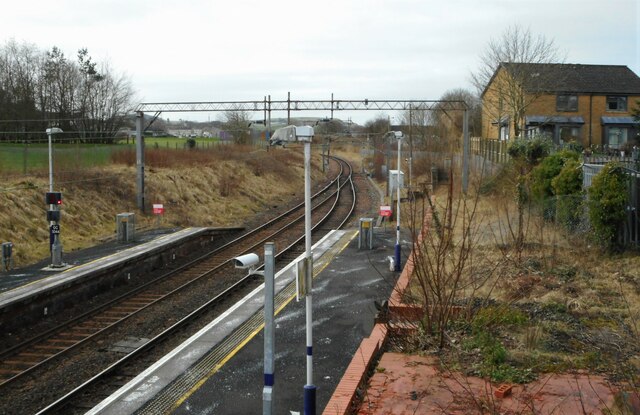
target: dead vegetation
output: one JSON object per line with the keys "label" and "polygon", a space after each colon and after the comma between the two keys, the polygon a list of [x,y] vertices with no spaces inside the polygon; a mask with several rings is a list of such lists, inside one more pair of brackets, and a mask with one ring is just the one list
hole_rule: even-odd
{"label": "dead vegetation", "polygon": [[[513,192],[507,191],[511,178],[507,177],[487,191],[478,192],[480,181],[466,198],[451,184],[437,188],[430,228],[423,242],[413,243],[417,253],[412,285],[405,301],[421,305],[422,317],[414,334],[393,339],[392,350],[437,356],[443,371],[484,378],[488,382],[526,384],[549,374],[583,373],[604,375],[614,391],[623,390],[625,394],[637,397],[640,372],[640,346],[638,342],[640,311],[640,257],[635,250],[613,255],[592,244],[585,234],[571,235],[563,228],[538,216],[529,208],[519,211]],[[411,207],[412,228],[419,231],[424,210],[429,208],[428,203],[418,200]],[[609,408],[611,414],[626,413],[623,407]],[[520,224],[523,232],[513,232]],[[481,413],[500,413],[482,409]]]}
{"label": "dead vegetation", "polygon": [[[255,215],[284,205],[302,195],[303,163],[301,152],[294,149],[257,150],[251,146],[217,146],[215,150],[190,150],[150,149],[146,152],[146,187],[147,215],[137,214],[137,227],[147,228],[156,226],[156,219],[150,212],[151,203],[164,203],[165,211],[160,227],[210,226],[237,226]],[[66,252],[93,245],[114,236],[116,214],[124,212],[138,212],[136,205],[135,151],[115,153],[112,166],[89,168],[71,171],[55,170],[55,188],[63,193],[61,224],[63,248]],[[46,170],[27,177],[8,179],[0,189],[4,199],[3,207],[0,211],[0,241],[14,242],[14,266],[19,267],[48,257],[48,228],[44,195],[49,185]],[[314,182],[320,180],[319,159],[313,159]]]}

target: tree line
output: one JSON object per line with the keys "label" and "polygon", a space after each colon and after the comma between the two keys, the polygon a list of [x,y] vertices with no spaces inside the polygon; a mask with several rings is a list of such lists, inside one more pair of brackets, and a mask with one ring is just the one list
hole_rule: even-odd
{"label": "tree line", "polygon": [[57,126],[65,132],[59,136],[78,142],[90,142],[113,143],[119,129],[125,125],[126,115],[131,109],[134,93],[130,80],[125,75],[115,72],[107,62],[95,62],[86,48],[78,50],[76,57],[71,60],[56,46],[48,50],[42,50],[32,44],[9,40],[0,49],[0,141],[33,141],[43,139],[45,128]]}

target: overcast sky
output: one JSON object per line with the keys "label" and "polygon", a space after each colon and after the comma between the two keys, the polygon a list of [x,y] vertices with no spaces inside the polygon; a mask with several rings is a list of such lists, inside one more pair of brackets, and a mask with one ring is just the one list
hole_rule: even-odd
{"label": "overcast sky", "polygon": [[[129,74],[141,102],[259,100],[268,94],[275,100],[285,99],[289,90],[293,99],[329,99],[332,91],[337,99],[439,99],[446,90],[460,87],[472,89],[468,75],[477,67],[479,54],[491,38],[497,38],[509,25],[519,25],[555,41],[570,63],[627,65],[640,76],[640,0],[321,0],[260,0],[29,0],[4,2],[1,10],[0,41],[11,39],[32,43],[43,49],[59,46],[68,57],[74,57],[78,49],[86,47],[95,60],[108,60],[117,71]],[[203,119],[201,114],[164,114],[168,118]],[[375,113],[348,114],[360,122],[374,117]]]}

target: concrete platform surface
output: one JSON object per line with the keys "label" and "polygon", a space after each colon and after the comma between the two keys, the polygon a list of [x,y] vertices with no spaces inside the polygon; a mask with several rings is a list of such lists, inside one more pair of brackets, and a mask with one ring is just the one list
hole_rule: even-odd
{"label": "concrete platform surface", "polygon": [[[123,261],[134,261],[139,257],[152,251],[160,249],[168,243],[178,243],[206,231],[209,228],[188,228],[162,235],[157,235],[144,242],[140,239],[137,244],[117,245],[106,247],[97,247],[85,251],[83,256],[75,256],[75,265],[53,273],[34,267],[29,268],[10,273],[8,279],[0,278],[4,282],[0,288],[0,309],[13,303],[49,290],[62,287],[72,282],[76,283],[84,277],[89,277],[97,272],[111,267]],[[106,255],[95,258],[95,255]]]}
{"label": "concrete platform surface", "polygon": [[[263,366],[263,346],[262,325],[242,330],[242,321],[258,316],[262,319],[263,292],[261,286],[185,343],[91,410],[88,414],[146,414],[171,412],[177,414],[253,414],[262,412]],[[388,298],[397,277],[396,273],[389,271],[387,257],[393,254],[395,242],[395,231],[377,228],[374,233],[374,250],[358,249],[357,230],[334,232],[314,246],[313,330],[314,334],[314,383],[317,387],[317,413],[321,413],[363,338],[371,332],[377,310],[374,302]],[[288,414],[292,411],[303,413],[303,388],[306,382],[305,301],[295,302],[293,263],[278,273],[275,286],[286,299],[277,304],[276,331],[275,382],[273,392],[274,414]],[[238,345],[220,352],[213,346],[225,342],[238,331],[242,332]],[[221,354],[211,367],[202,369],[212,354]]]}
{"label": "concrete platform surface", "polygon": [[[180,231],[180,229],[172,228],[160,228],[137,233],[135,241],[126,243],[118,242],[114,240],[106,242],[90,247],[74,251],[63,253],[63,260],[67,265],[66,267],[48,270],[51,261],[49,257],[36,263],[17,268],[13,268],[8,271],[0,271],[0,293],[8,291],[20,286],[64,272],[71,268],[83,265],[95,260],[100,259],[136,246],[144,244],[157,239]],[[14,250],[20,248],[14,246]]]}

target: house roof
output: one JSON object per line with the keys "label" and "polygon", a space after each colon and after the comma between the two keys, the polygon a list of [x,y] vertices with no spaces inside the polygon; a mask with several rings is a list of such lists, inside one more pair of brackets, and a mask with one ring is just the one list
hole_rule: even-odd
{"label": "house roof", "polygon": [[530,92],[555,92],[578,93],[616,94],[640,95],[640,78],[626,66],[620,65],[595,65],[573,64],[546,64],[524,63],[501,63],[500,67],[517,76],[523,78],[523,87]]}

